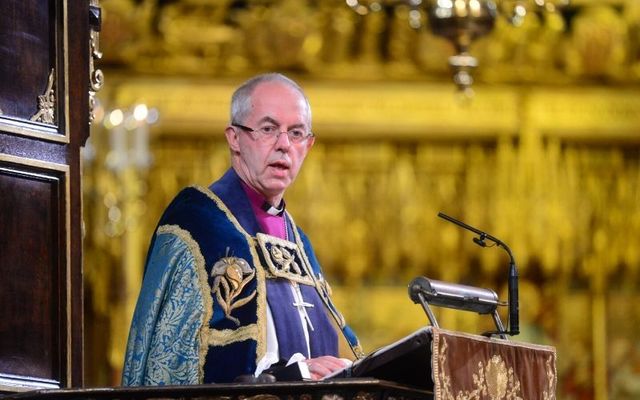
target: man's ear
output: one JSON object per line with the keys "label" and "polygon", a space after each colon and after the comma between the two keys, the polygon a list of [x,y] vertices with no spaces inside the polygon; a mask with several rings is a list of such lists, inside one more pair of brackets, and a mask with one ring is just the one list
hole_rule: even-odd
{"label": "man's ear", "polygon": [[229,147],[234,153],[240,153],[239,139],[237,130],[230,126],[228,126],[225,130],[225,134]]}
{"label": "man's ear", "polygon": [[313,136],[307,140],[306,147],[306,151],[308,152],[312,147],[315,142],[315,136]]}

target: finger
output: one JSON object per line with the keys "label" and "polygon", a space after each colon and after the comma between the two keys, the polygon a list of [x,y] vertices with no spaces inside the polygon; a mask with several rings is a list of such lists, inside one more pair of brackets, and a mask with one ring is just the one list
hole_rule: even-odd
{"label": "finger", "polygon": [[332,369],[328,367],[321,362],[314,362],[310,365],[309,369],[311,373],[312,372],[322,377],[331,373]]}
{"label": "finger", "polygon": [[316,359],[316,360],[326,367],[332,370],[335,370],[344,368],[348,365],[345,362],[335,357],[329,356],[323,356]]}

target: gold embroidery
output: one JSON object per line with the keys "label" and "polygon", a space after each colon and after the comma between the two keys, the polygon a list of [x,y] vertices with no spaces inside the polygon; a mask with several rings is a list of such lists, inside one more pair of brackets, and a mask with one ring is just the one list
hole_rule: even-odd
{"label": "gold embroidery", "polygon": [[557,386],[557,376],[555,373],[555,354],[551,354],[547,359],[545,363],[546,368],[547,382],[547,389],[543,391],[543,400],[555,400],[556,396],[555,395],[555,389]]}
{"label": "gold embroidery", "polygon": [[233,310],[246,304],[254,298],[256,294],[255,290],[249,294],[242,298],[238,298],[244,288],[255,276],[255,272],[244,259],[235,257],[224,257],[215,263],[211,271],[211,275],[214,279],[211,291],[216,297],[224,312],[226,318],[231,320],[239,326],[240,322],[236,317],[230,316]]}
{"label": "gold embroidery", "polygon": [[[521,382],[513,366],[508,365],[501,355],[494,353],[489,359],[478,361],[474,372],[470,370],[473,386],[467,390],[463,390],[459,387],[453,388],[453,379],[448,370],[452,367],[447,366],[449,358],[449,346],[444,331],[432,327],[433,347],[433,356],[434,398],[440,400],[478,400],[482,399],[501,400],[522,400],[523,396]],[[557,377],[555,373],[555,352],[544,358],[546,374],[545,388],[542,392],[542,400],[554,400]],[[469,337],[478,342],[496,343],[497,339],[492,339],[469,335],[457,332],[447,332],[446,336]],[[513,342],[508,342],[509,347],[521,347],[546,351],[550,351],[548,346],[535,345]]]}
{"label": "gold embroidery", "polygon": [[233,343],[251,339],[256,339],[260,330],[256,323],[251,325],[243,326],[233,330],[230,329],[220,330],[209,329],[208,334],[208,346],[224,346]]}
{"label": "gold embroidery", "polygon": [[294,274],[302,275],[300,268],[295,260],[295,256],[289,252],[286,248],[281,248],[277,246],[272,246],[270,253],[272,258],[280,267],[279,269],[285,272],[289,272],[293,269]]}
{"label": "gold embroidery", "polygon": [[502,400],[506,394],[508,380],[507,369],[504,360],[498,355],[494,355],[488,363],[484,373],[487,389],[490,395],[493,400]]}
{"label": "gold embroidery", "polygon": [[214,202],[219,209],[224,213],[234,226],[245,238],[249,247],[256,273],[257,281],[257,332],[252,337],[257,341],[256,358],[256,364],[266,353],[266,302],[265,275],[264,268],[261,263],[256,249],[255,239],[244,230],[235,217],[221,200],[212,192],[207,188],[197,186],[191,186],[205,195]]}
{"label": "gold embroidery", "polygon": [[157,228],[157,234],[172,234],[176,236],[185,243],[194,259],[199,282],[199,287],[201,292],[202,304],[204,312],[200,322],[200,331],[199,335],[200,339],[199,354],[199,381],[202,382],[204,377],[204,365],[208,348],[205,344],[208,343],[208,322],[211,318],[213,314],[213,304],[211,296],[209,296],[211,289],[209,286],[205,265],[205,261],[200,250],[198,243],[193,239],[188,231],[182,229],[176,225],[164,225]]}
{"label": "gold embroidery", "polygon": [[302,254],[299,247],[296,243],[290,242],[274,236],[258,233],[256,236],[256,240],[263,255],[268,268],[268,277],[275,278],[284,278],[297,283],[313,286],[314,282],[307,269],[303,268],[305,260],[302,259]]}

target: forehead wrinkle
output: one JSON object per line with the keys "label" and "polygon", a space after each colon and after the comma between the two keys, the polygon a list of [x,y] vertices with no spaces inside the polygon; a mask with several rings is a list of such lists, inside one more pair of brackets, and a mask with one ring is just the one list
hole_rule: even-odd
{"label": "forehead wrinkle", "polygon": [[[279,127],[282,126],[277,120],[269,116],[266,116],[261,118],[258,122],[258,124],[261,124],[266,122],[271,123]],[[299,122],[301,123],[297,123],[287,126],[287,129],[290,129],[300,127],[305,127],[305,123]]]}

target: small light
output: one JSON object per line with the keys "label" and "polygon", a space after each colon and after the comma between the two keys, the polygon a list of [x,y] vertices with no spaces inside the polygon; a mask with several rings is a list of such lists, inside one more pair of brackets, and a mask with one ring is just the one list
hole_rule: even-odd
{"label": "small light", "polygon": [[153,108],[149,110],[147,119],[147,123],[150,124],[154,124],[158,121],[159,117],[159,113],[157,109],[155,108]]}
{"label": "small light", "polygon": [[116,206],[113,206],[109,208],[108,213],[108,217],[110,221],[115,222],[119,221],[122,217],[122,213],[120,209]]}
{"label": "small light", "polygon": [[472,14],[476,15],[480,13],[481,7],[480,2],[477,0],[470,0],[469,4]]}
{"label": "small light", "polygon": [[108,120],[110,125],[114,127],[119,125],[123,123],[124,117],[122,110],[118,109],[114,109],[109,115],[109,116]]}
{"label": "small light", "polygon": [[370,8],[372,12],[378,12],[382,10],[382,6],[378,2],[374,2],[370,4]]}
{"label": "small light", "polygon": [[421,27],[422,23],[421,22],[422,19],[419,11],[417,10],[411,10],[409,13],[409,21],[410,25],[413,29],[417,29]]}
{"label": "small light", "polygon": [[133,113],[135,120],[140,122],[145,121],[148,115],[148,109],[146,105],[144,104],[139,104],[135,106]]}
{"label": "small light", "polygon": [[455,0],[454,4],[455,8],[455,15],[462,18],[467,17],[468,13],[467,6],[467,4],[465,0]]}

